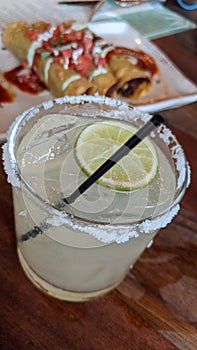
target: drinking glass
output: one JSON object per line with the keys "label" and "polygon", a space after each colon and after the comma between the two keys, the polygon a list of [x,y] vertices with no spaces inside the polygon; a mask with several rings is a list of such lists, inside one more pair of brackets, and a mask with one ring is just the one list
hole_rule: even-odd
{"label": "drinking glass", "polygon": [[84,301],[101,295],[113,289],[121,282],[143,252],[151,243],[159,230],[169,224],[180,208],[180,202],[190,181],[189,166],[181,146],[170,130],[163,125],[151,132],[149,138],[157,151],[159,164],[158,173],[151,183],[144,187],[131,191],[114,190],[100,183],[95,183],[72,204],[67,204],[62,200],[75,190],[87,177],[77,162],[75,153],[76,141],[82,129],[92,123],[104,120],[117,120],[139,128],[152,117],[124,102],[100,96],[78,96],[76,97],[66,97],[45,102],[24,112],[15,120],[10,129],[7,142],[3,145],[4,163],[9,181],[12,185],[18,257],[24,271],[31,281],[42,291],[57,298],[70,301]]}

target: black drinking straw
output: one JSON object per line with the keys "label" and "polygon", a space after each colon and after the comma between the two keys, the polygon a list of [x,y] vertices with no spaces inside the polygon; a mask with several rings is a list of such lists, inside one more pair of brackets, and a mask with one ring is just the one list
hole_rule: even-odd
{"label": "black drinking straw", "polygon": [[[64,207],[63,203],[70,204],[72,203],[83,193],[93,184],[100,178],[110,169],[121,159],[125,156],[139,143],[156,127],[157,127],[164,122],[164,118],[159,114],[155,114],[142,128],[138,130],[136,134],[135,134],[124,144],[108,159],[86,180],[69,196],[61,200],[56,207],[60,209]],[[25,241],[31,238],[35,237],[40,233],[47,229],[52,225],[45,223],[41,223],[39,227],[36,226],[31,230],[21,236],[20,240]]]}

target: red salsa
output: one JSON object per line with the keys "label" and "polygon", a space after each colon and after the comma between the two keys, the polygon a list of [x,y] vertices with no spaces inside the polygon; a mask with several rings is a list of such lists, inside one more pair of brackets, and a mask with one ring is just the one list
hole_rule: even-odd
{"label": "red salsa", "polygon": [[45,87],[41,82],[36,74],[31,70],[25,68],[21,66],[19,66],[9,71],[4,73],[4,76],[7,81],[16,86],[21,90],[28,93],[33,94],[37,94],[44,90],[46,88]]}
{"label": "red salsa", "polygon": [[7,88],[6,88],[1,85],[0,86],[0,103],[11,103],[14,99],[15,96],[13,92],[12,92]]}

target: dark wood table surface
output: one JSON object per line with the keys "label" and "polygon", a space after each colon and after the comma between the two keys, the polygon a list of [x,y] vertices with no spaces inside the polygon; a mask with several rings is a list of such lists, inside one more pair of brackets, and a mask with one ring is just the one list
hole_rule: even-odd
{"label": "dark wood table surface", "polygon": [[[113,291],[100,298],[84,303],[74,303],[64,302],[44,295],[32,285],[23,272],[19,264],[16,252],[11,186],[7,182],[2,166],[0,170],[0,283],[0,350],[7,350],[114,350],[173,350],[177,349],[188,350],[197,350],[197,205],[196,201],[197,195],[197,102],[183,107],[163,112],[167,123],[172,129],[183,146],[192,170],[192,182],[183,200],[180,212],[171,224],[159,232],[151,248],[147,249],[122,283]],[[197,84],[197,67],[196,63],[197,51],[197,29],[158,39],[154,41],[175,63],[185,74]],[[167,1],[168,6],[196,22],[196,11],[184,11],[174,2]]]}

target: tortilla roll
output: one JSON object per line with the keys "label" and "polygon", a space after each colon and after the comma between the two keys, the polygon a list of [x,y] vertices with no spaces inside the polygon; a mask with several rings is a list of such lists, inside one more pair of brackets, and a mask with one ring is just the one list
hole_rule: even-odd
{"label": "tortilla roll", "polygon": [[131,99],[136,99],[145,95],[149,92],[152,87],[152,84],[150,72],[140,69],[137,64],[133,63],[129,58],[129,56],[112,54],[108,62],[109,67],[112,73],[118,81],[117,88],[117,93],[124,97],[133,98]]}
{"label": "tortilla roll", "polygon": [[93,33],[83,24],[72,21],[60,23],[59,25],[55,26],[45,22],[37,22],[31,25],[21,21],[10,23],[3,33],[3,41],[9,50],[35,72],[48,89],[52,92],[54,96],[61,97],[67,95],[72,95],[93,94],[96,92],[101,95],[112,97],[117,96],[134,100],[144,96],[152,89],[153,81],[153,75],[158,73],[158,68],[153,58],[144,52],[121,47],[115,47]]}
{"label": "tortilla roll", "polygon": [[79,74],[73,69],[65,69],[62,65],[50,62],[50,58],[44,58],[42,59],[38,59],[35,66],[36,66],[35,70],[40,79],[47,87],[51,91],[54,96],[58,97],[62,97],[66,95],[72,96],[76,96],[86,94],[90,94],[88,95],[94,94],[97,90],[95,86],[84,77]]}
{"label": "tortilla roll", "polygon": [[[32,40],[30,40],[27,36],[27,32],[29,31],[30,27],[28,24],[22,21],[17,21],[9,24],[6,28],[3,33],[3,41],[7,48],[21,61],[23,61],[27,59],[28,53],[30,48],[32,44]],[[37,22],[31,26],[33,27],[31,28],[37,28],[43,31],[46,29],[46,23],[44,22]]]}
{"label": "tortilla roll", "polygon": [[116,89],[117,81],[110,71],[109,70],[109,69],[102,67],[100,67],[92,71],[93,72],[89,78],[89,80],[96,86],[98,94],[110,97],[115,97],[116,93]]}
{"label": "tortilla roll", "polygon": [[22,62],[26,61],[28,65],[36,72],[40,79],[51,92],[57,97],[62,97],[66,95],[72,95],[93,94],[97,90],[93,83],[84,77],[77,73],[75,69],[65,69],[63,65],[54,63],[52,57],[42,57],[42,55],[37,53],[39,49],[42,50],[42,42],[37,41],[33,41],[26,35],[31,29],[36,32],[36,30],[44,36],[47,29],[48,24],[44,22],[38,22],[30,26],[26,23],[22,21],[17,21],[8,25],[3,34],[3,41],[7,48]]}

